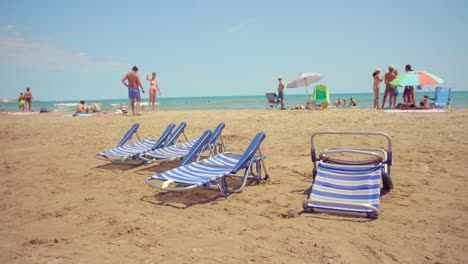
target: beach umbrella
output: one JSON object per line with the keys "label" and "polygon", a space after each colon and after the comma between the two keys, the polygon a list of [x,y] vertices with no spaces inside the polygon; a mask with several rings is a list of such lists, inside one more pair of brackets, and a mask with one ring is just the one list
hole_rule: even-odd
{"label": "beach umbrella", "polygon": [[323,77],[324,75],[319,73],[303,72],[305,73],[300,73],[296,79],[292,81],[287,83],[286,88],[290,88],[306,87],[313,83],[320,81]]}
{"label": "beach umbrella", "polygon": [[444,81],[440,78],[432,74],[422,71],[411,71],[399,76],[391,82],[392,85],[401,86],[418,86],[435,85],[443,83]]}

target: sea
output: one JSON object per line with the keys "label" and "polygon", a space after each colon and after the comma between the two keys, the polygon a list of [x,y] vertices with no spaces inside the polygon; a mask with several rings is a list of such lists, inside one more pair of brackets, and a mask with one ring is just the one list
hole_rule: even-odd
{"label": "sea", "polygon": [[[249,96],[231,96],[197,97],[157,98],[156,108],[164,110],[200,110],[233,109],[267,109],[269,106],[266,95],[251,95]],[[71,101],[40,101],[31,103],[34,111],[38,111],[42,108],[46,108],[49,111],[54,111],[73,112],[76,108],[77,100]],[[374,95],[371,93],[342,93],[340,94],[330,94],[330,100],[333,102],[340,98],[341,100],[346,99],[348,103],[351,97],[357,101],[357,107],[362,108],[372,108]],[[121,99],[87,100],[85,104],[90,105],[94,102],[100,103],[102,111],[115,111],[120,104],[124,104],[128,107],[130,101],[126,98]],[[468,91],[452,91],[451,97],[450,106],[454,108],[468,108]],[[285,94],[285,105],[289,108],[298,104],[305,105],[310,98],[310,94]],[[0,102],[0,111],[6,111],[13,112],[18,111],[18,102]],[[430,93],[417,92],[416,96],[417,102],[426,94],[431,97]],[[148,98],[142,98],[142,104],[145,109],[148,109]],[[399,95],[397,103],[402,101],[401,95]],[[381,94],[380,101],[383,99]]]}

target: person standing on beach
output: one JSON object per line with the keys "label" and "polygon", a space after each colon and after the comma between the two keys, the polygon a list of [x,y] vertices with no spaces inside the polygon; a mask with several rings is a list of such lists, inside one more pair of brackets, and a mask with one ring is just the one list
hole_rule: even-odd
{"label": "person standing on beach", "polygon": [[26,104],[27,110],[30,112],[32,112],[32,104],[33,96],[31,92],[29,87],[27,87],[26,92],[25,91],[24,97]]}
{"label": "person standing on beach", "polygon": [[[135,115],[140,115],[139,112],[140,108],[141,98],[139,90],[140,87],[143,93],[145,93],[145,92],[141,82],[138,74],[138,70],[137,66],[134,66],[131,71],[124,76],[122,80],[122,82],[128,89],[128,95],[131,102],[132,114]],[[135,99],[137,103],[135,107]]]}
{"label": "person standing on beach", "polygon": [[379,73],[380,75],[380,70],[377,66],[377,69],[376,67],[373,74],[372,74],[374,82],[373,83],[374,101],[373,108],[379,108],[379,96],[380,84],[383,80],[383,78],[380,78]]}
{"label": "person standing on beach", "polygon": [[389,108],[392,108],[392,104],[394,106],[396,102],[395,93],[396,86],[392,85],[391,82],[392,81],[397,77],[397,73],[394,68],[394,65],[389,65],[388,71],[384,76],[384,82],[386,86],[383,99],[382,106],[381,108],[383,109],[385,105],[387,95],[391,94],[390,95],[389,102]]}
{"label": "person standing on beach", "polygon": [[278,79],[278,99],[280,100],[281,110],[282,110],[286,109],[284,105],[284,92],[285,86],[281,76],[279,76]]}
{"label": "person standing on beach", "polygon": [[25,99],[23,93],[20,93],[20,95],[18,99],[19,109],[20,110],[23,112],[24,112]]}
{"label": "person standing on beach", "polygon": [[[415,105],[414,86],[405,86],[403,94],[403,100],[405,104],[410,105]],[[413,71],[411,65],[409,64],[408,63],[405,67],[405,71],[408,72]]]}
{"label": "person standing on beach", "polygon": [[160,96],[161,94],[155,72],[153,72],[151,77],[150,79],[147,73],[146,79],[150,82],[149,99],[149,109],[150,111],[154,111],[155,110],[156,94],[158,92]]}

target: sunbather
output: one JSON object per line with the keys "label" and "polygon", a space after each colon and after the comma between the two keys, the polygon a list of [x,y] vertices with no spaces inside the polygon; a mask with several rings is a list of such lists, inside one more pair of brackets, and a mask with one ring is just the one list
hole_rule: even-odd
{"label": "sunbather", "polygon": [[76,113],[88,113],[88,107],[85,106],[85,101],[83,100],[81,100],[80,103],[77,104],[76,109]]}
{"label": "sunbather", "polygon": [[423,107],[428,107],[428,96],[426,95],[421,99],[420,104],[420,106]]}

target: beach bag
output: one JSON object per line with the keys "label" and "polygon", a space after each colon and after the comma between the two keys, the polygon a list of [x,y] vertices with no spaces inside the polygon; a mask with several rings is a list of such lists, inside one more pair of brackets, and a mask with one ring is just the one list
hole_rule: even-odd
{"label": "beach bag", "polygon": [[42,107],[41,109],[40,107],[40,113],[45,113],[49,112],[47,108],[46,107]]}
{"label": "beach bag", "polygon": [[398,88],[395,88],[394,95],[394,96],[398,96]]}

